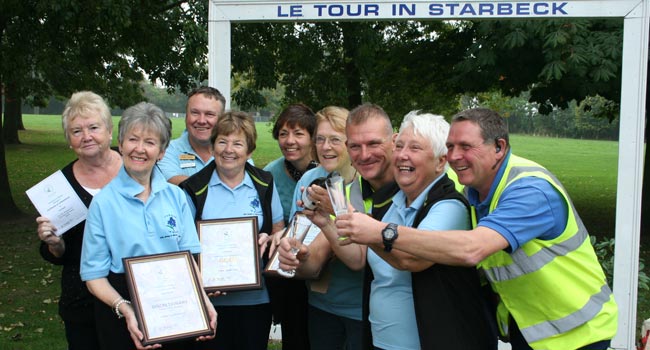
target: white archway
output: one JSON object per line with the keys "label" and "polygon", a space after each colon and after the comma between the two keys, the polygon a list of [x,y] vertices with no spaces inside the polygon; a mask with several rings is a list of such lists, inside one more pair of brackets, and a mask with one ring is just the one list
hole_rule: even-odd
{"label": "white archway", "polygon": [[[231,72],[231,22],[396,20],[469,19],[612,17],[624,19],[624,30],[617,197],[615,266],[614,271],[614,294],[619,306],[619,330],[611,346],[616,349],[634,349],[635,343],[639,247],[645,117],[645,98],[648,56],[648,34],[650,19],[650,0],[630,0],[502,1],[487,0],[453,1],[446,0],[430,1],[392,1],[380,0],[324,1],[304,0],[300,1],[220,0],[210,0],[209,15],[209,84],[219,88],[228,98],[231,94],[230,80]],[[230,98],[225,108],[229,108]]]}

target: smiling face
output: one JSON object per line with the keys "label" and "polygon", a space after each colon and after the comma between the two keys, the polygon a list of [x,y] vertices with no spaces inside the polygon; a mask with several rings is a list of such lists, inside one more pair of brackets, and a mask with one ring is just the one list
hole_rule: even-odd
{"label": "smiling face", "polygon": [[285,123],[280,129],[278,135],[278,144],[282,153],[286,160],[296,165],[307,165],[311,160],[312,144],[312,140],[309,133],[306,129],[299,126],[290,127]]}
{"label": "smiling face", "polygon": [[123,162],[125,169],[130,176],[143,185],[148,185],[151,175],[153,167],[157,161],[163,157],[164,151],[161,146],[160,136],[156,133],[140,125],[135,125],[127,130],[121,143],[119,146],[120,152],[123,156]]}
{"label": "smiling face", "polygon": [[346,139],[345,135],[341,132],[336,131],[328,121],[323,121],[318,124],[315,136],[316,148],[320,164],[327,172],[331,172],[335,170],[339,171],[341,169],[350,164],[350,159],[345,145]]}
{"label": "smiling face", "polygon": [[401,190],[403,190],[409,202],[413,201],[429,184],[444,172],[446,161],[446,156],[436,157],[433,151],[431,142],[421,135],[415,135],[412,126],[401,131],[395,142],[395,148],[393,152],[393,167],[395,179]]}
{"label": "smiling face", "polygon": [[390,170],[393,147],[392,134],[386,131],[391,129],[385,125],[386,123],[383,119],[377,118],[371,118],[359,124],[348,124],[346,128],[347,140],[347,149],[353,166],[359,173],[366,180],[376,189],[392,180],[393,174]]}
{"label": "smiling face", "polygon": [[486,144],[481,132],[480,128],[476,123],[469,121],[459,121],[452,124],[447,140],[448,156],[449,163],[453,170],[457,173],[459,182],[462,184],[473,188],[479,192],[479,196],[482,200],[489,194],[490,188],[498,170],[497,166],[504,152],[496,152],[496,145],[492,143]]}
{"label": "smiling face", "polygon": [[240,131],[225,135],[217,135],[213,145],[213,149],[214,157],[218,173],[239,174],[244,172],[245,164],[252,153],[247,150],[249,149],[244,132]]}
{"label": "smiling face", "polygon": [[186,126],[189,136],[190,144],[194,147],[210,145],[210,137],[212,130],[224,108],[223,104],[218,100],[209,96],[200,93],[194,95],[188,99],[186,114]]}
{"label": "smiling face", "polygon": [[95,111],[89,111],[84,114],[75,117],[67,123],[67,128],[66,132],[68,136],[70,146],[79,158],[91,158],[109,150],[112,136],[112,130],[109,130],[100,116],[99,112]]}

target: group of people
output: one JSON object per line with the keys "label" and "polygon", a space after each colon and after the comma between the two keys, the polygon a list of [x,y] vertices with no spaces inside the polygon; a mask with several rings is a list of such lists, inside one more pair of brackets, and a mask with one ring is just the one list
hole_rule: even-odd
{"label": "group of people", "polygon": [[[272,132],[283,155],[260,170],[251,159],[256,147],[257,133],[253,119],[245,113],[225,110],[225,97],[213,87],[200,87],[189,93],[184,130],[179,139],[171,140],[171,123],[160,108],[145,101],[125,110],[118,126],[118,148],[111,148],[113,126],[108,106],[100,96],[88,91],[73,94],[62,115],[64,135],[78,158],[61,171],[89,210],[86,220],[60,236],[48,218],[37,218],[41,255],[50,262],[63,265],[59,311],[64,322],[69,349],[266,349],[271,323],[281,323],[283,350],[324,349],[497,349],[498,338],[511,343],[513,349],[607,349],[617,327],[617,308],[587,233],[565,189],[553,175],[538,164],[512,154],[505,120],[493,110],[477,108],[460,112],[448,123],[442,116],[416,112],[407,113],[397,133],[384,109],[368,102],[349,110],[339,106],[328,106],[316,112],[302,104],[291,104],[277,116]],[[261,289],[204,295],[212,334],[185,341],[142,346],[143,335],[130,303],[122,258],[185,250],[201,253],[195,221],[257,215],[260,268],[277,249],[282,270],[296,270],[292,279],[264,275]],[[349,212],[335,214],[327,190],[313,181],[337,172],[345,181]],[[311,242],[300,243],[282,235],[288,222],[301,210],[321,231]],[[305,191],[315,206],[302,206]]]}

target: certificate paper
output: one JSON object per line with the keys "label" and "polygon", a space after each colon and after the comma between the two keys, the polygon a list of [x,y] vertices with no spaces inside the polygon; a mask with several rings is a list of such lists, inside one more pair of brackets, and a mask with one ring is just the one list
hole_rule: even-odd
{"label": "certificate paper", "polygon": [[61,235],[87,218],[88,209],[78,196],[61,171],[59,170],[46,178],[26,191],[27,195],[40,214],[40,215],[48,218],[57,229],[56,235]]}
{"label": "certificate paper", "polygon": [[204,335],[212,334],[202,292],[189,251],[178,252],[123,259],[131,300],[138,319],[139,326],[144,335],[143,345],[147,345]]}
{"label": "certificate paper", "polygon": [[199,256],[199,264],[204,288],[209,292],[216,291],[250,290],[261,288],[261,279],[259,253],[257,234],[257,216],[246,217],[197,221],[197,229],[201,245],[201,252]]}

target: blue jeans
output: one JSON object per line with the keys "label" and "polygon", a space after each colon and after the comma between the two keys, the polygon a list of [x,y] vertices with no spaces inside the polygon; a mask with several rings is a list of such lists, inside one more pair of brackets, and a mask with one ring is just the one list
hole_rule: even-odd
{"label": "blue jeans", "polygon": [[317,308],[310,306],[308,324],[311,350],[352,350],[361,349],[362,339],[362,321],[335,315]]}

